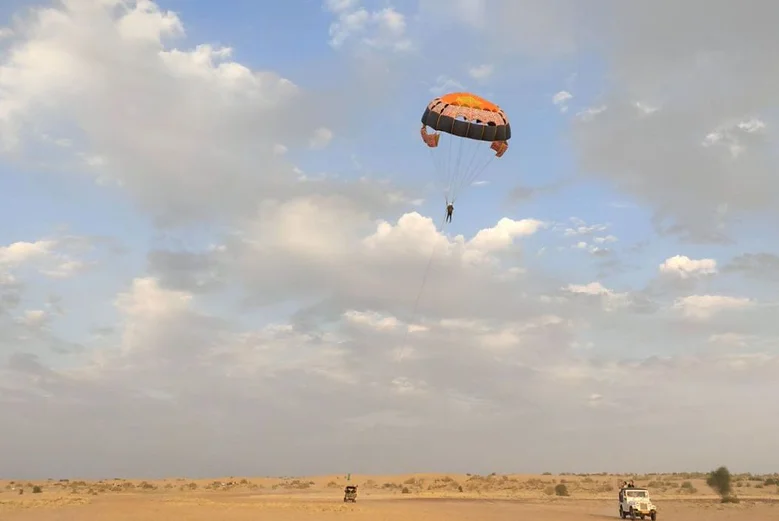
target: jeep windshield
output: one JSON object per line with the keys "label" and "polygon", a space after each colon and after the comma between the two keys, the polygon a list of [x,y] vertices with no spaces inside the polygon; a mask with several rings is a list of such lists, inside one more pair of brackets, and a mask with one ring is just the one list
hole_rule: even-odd
{"label": "jeep windshield", "polygon": [[648,497],[647,491],[643,490],[626,490],[625,493],[627,497],[634,498],[644,498]]}

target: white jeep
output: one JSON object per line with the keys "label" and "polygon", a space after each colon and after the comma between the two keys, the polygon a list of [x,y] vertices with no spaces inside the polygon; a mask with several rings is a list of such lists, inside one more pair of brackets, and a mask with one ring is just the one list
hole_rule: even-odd
{"label": "white jeep", "polygon": [[622,520],[627,518],[634,519],[639,518],[643,520],[648,516],[652,521],[656,521],[657,517],[657,509],[650,499],[648,490],[643,488],[622,488],[619,493],[619,513]]}

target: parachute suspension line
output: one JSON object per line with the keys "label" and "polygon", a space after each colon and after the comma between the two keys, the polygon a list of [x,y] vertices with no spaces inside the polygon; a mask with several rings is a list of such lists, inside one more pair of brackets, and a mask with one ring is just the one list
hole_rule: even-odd
{"label": "parachute suspension line", "polygon": [[464,170],[466,176],[468,172],[470,172],[474,162],[478,156],[478,154],[481,143],[477,142],[475,142],[473,146],[474,149],[472,155],[471,153],[471,158],[467,166]]}
{"label": "parachute suspension line", "polygon": [[494,155],[489,158],[479,167],[478,165],[468,177],[460,184],[460,188],[464,188],[472,184],[477,181],[480,176],[484,173],[491,163],[495,158]]}
{"label": "parachute suspension line", "polygon": [[454,204],[463,190],[475,182],[486,170],[496,156],[492,154],[482,162],[479,156],[482,152],[486,142],[476,140],[464,139],[457,139],[458,143],[453,145],[454,136],[446,133],[437,133],[443,139],[437,152],[432,147],[428,149],[432,159],[436,179],[443,184],[445,202]]}
{"label": "parachute suspension line", "polygon": [[[441,174],[440,177],[445,184],[445,188],[444,192],[445,198],[448,203],[453,203],[458,196],[460,191],[464,185],[464,181],[470,176],[474,163],[477,159],[481,148],[485,142],[465,139],[458,139],[458,145],[452,145],[453,137],[447,134],[438,134],[445,137],[444,140],[448,143],[444,146],[448,149],[440,154],[446,154],[446,161],[443,168],[443,173],[439,169],[439,163],[434,152],[430,151],[437,174]],[[457,150],[453,150],[456,146]]]}
{"label": "parachute suspension line", "polygon": [[[457,159],[455,164],[452,170],[452,182],[454,183],[457,176],[460,172],[460,165],[462,156],[463,148],[465,147],[464,142],[466,140],[459,140],[459,145],[457,155]],[[456,196],[452,187],[449,188],[453,191],[448,195],[452,202]]]}
{"label": "parachute suspension line", "polygon": [[[414,301],[412,311],[407,328],[404,334],[401,346],[401,351],[398,357],[398,362],[402,361],[404,357],[404,352],[406,344],[414,318],[416,317],[419,303],[429,274],[432,263],[439,241],[437,238],[433,244],[432,251],[423,274],[422,281]],[[439,227],[443,233],[446,223],[446,219],[445,216]]]}
{"label": "parachute suspension line", "polygon": [[451,163],[452,147],[450,139],[444,139],[440,147],[439,151],[435,152],[433,148],[428,149],[432,159],[436,176],[436,184],[441,183],[443,184],[444,192],[446,195],[449,182],[447,177],[449,170],[449,164]]}
{"label": "parachute suspension line", "polygon": [[[443,179],[445,186],[446,199],[448,202],[451,198],[451,183],[450,174],[452,170],[452,159],[453,147],[452,142],[453,140],[450,135],[446,140],[447,144],[447,151],[446,162],[444,168],[443,175]],[[459,144],[462,146],[462,143]]]}
{"label": "parachute suspension line", "polygon": [[[470,183],[469,179],[471,179],[473,174],[471,171],[472,167],[478,156],[481,148],[484,146],[483,142],[477,141],[472,142],[473,151],[465,169],[460,169],[458,164],[458,171],[455,173],[456,181],[453,191],[453,200],[458,197],[462,189],[466,188]],[[478,162],[476,166],[478,167]]]}

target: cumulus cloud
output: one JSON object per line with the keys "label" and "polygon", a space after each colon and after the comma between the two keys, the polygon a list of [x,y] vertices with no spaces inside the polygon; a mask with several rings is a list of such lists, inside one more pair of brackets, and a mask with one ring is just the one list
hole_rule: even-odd
{"label": "cumulus cloud", "polygon": [[0,137],[7,151],[38,157],[49,140],[39,141],[40,132],[57,139],[66,135],[72,144],[55,167],[64,170],[81,169],[104,185],[122,187],[142,209],[151,212],[159,223],[178,224],[204,219],[226,219],[252,212],[258,197],[272,189],[276,193],[327,190],[327,186],[300,185],[291,166],[279,154],[281,142],[285,149],[309,145],[322,148],[332,139],[334,129],[323,126],[328,113],[337,113],[341,102],[354,103],[354,92],[328,93],[328,103],[275,72],[252,69],[231,59],[233,49],[203,44],[185,50],[173,45],[184,35],[183,23],[177,14],[162,9],[153,2],[117,3],[66,2],[60,8],[34,10],[21,26],[0,68]]}
{"label": "cumulus cloud", "polygon": [[702,275],[711,275],[717,273],[717,262],[713,259],[691,259],[686,256],[676,255],[665,260],[659,267],[659,271],[663,274],[674,276],[684,279]]}

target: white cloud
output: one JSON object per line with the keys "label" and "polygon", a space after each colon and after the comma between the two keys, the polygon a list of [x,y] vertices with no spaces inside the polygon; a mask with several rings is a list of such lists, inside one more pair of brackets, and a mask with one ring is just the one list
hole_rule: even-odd
{"label": "white cloud", "polygon": [[395,317],[385,316],[375,312],[362,312],[354,310],[348,310],[343,315],[346,320],[355,324],[367,326],[379,330],[394,329],[399,326],[399,322]]}
{"label": "white cloud", "polygon": [[321,127],[316,129],[312,138],[310,139],[309,144],[312,149],[321,149],[326,148],[334,137],[333,133],[329,128]]}
{"label": "white cloud", "polygon": [[677,255],[667,259],[659,265],[659,271],[664,274],[673,275],[685,279],[691,277],[702,275],[711,275],[717,273],[717,262],[713,259],[691,259],[686,256]]}
{"label": "white cloud", "polygon": [[717,313],[747,308],[755,304],[751,299],[744,297],[736,297],[716,295],[692,295],[680,298],[675,301],[673,307],[681,311],[686,317],[690,318],[703,320],[708,319]]}
{"label": "white cloud", "polygon": [[17,266],[31,260],[39,259],[50,254],[56,242],[49,240],[40,240],[35,242],[16,242],[6,246],[0,247],[0,264],[7,266]]}
{"label": "white cloud", "polygon": [[574,226],[565,228],[564,233],[565,237],[582,236],[589,236],[599,232],[603,232],[608,229],[608,225],[604,224],[593,224],[589,225],[584,221],[578,218],[574,217],[570,219]]}
{"label": "white cloud", "polygon": [[[70,2],[59,9],[33,11],[0,66],[0,137],[7,149],[40,157],[34,137],[43,134],[61,137],[63,126],[81,129],[70,138],[73,162],[66,157],[53,168],[66,171],[79,166],[85,158],[101,158],[91,162],[94,177],[104,184],[116,184],[132,194],[139,207],[152,211],[160,222],[183,222],[218,215],[225,218],[252,212],[259,194],[271,186],[295,190],[293,178],[286,174],[290,168],[276,154],[279,141],[289,148],[303,146],[325,119],[325,112],[333,111],[353,93],[344,90],[344,99],[331,95],[328,104],[317,103],[309,93],[274,72],[256,71],[230,59],[232,50],[203,44],[187,50],[170,47],[170,42],[184,32],[179,17],[149,2],[113,6]],[[263,164],[266,175],[257,176],[254,164]],[[290,117],[295,111],[308,114],[306,118]]]}
{"label": "white cloud", "polygon": [[591,121],[597,116],[607,110],[607,107],[604,105],[599,105],[601,106],[589,107],[576,113],[577,118],[585,122]]}
{"label": "white cloud", "polygon": [[489,252],[503,249],[511,245],[515,238],[533,235],[546,225],[543,222],[535,219],[525,219],[518,221],[507,218],[503,218],[492,228],[481,230],[469,241],[469,245],[480,250]]}
{"label": "white cloud", "polygon": [[565,113],[568,109],[568,102],[573,99],[573,95],[567,91],[561,91],[552,96],[552,101],[555,106],[559,107],[560,112]]}
{"label": "white cloud", "polygon": [[39,328],[45,325],[48,319],[47,313],[43,310],[26,310],[20,320],[24,325],[30,328]]}
{"label": "white cloud", "polygon": [[76,257],[93,248],[89,239],[80,237],[68,236],[42,239],[34,242],[16,242],[9,245],[0,247],[0,274],[9,274],[15,270],[26,267],[32,267],[42,274],[52,278],[69,278],[90,268],[92,263]]}
{"label": "white cloud", "polygon": [[709,343],[724,345],[730,347],[744,348],[748,346],[750,341],[755,338],[751,335],[736,333],[720,333],[710,335],[708,339]]}
{"label": "white cloud", "polygon": [[592,282],[587,284],[569,284],[563,289],[568,292],[577,295],[582,295],[592,297],[597,297],[601,300],[603,307],[606,311],[612,311],[625,306],[629,303],[628,293],[620,293],[605,287],[599,282]]}
{"label": "white cloud", "polygon": [[477,80],[485,80],[491,77],[494,72],[494,67],[490,64],[483,64],[473,67],[471,67],[468,71],[469,76]]}
{"label": "white cloud", "polygon": [[465,87],[458,81],[445,75],[439,75],[436,79],[435,84],[429,88],[431,93],[437,96],[445,93],[465,90]]}
{"label": "white cloud", "polygon": [[563,236],[576,240],[571,245],[571,249],[581,250],[597,256],[607,255],[611,252],[605,245],[619,241],[617,237],[611,234],[603,235],[597,235],[608,230],[609,224],[589,224],[577,217],[573,217],[569,219],[573,226],[568,226],[557,224],[554,229],[563,230]]}
{"label": "white cloud", "polygon": [[356,39],[361,45],[376,49],[403,52],[412,49],[412,43],[407,34],[407,24],[405,16],[392,7],[386,7],[372,12],[361,6],[359,1],[346,1],[336,0],[325,2],[326,8],[336,16],[336,21],[331,24],[329,30],[330,37],[329,44],[335,48],[340,48],[348,41]]}

